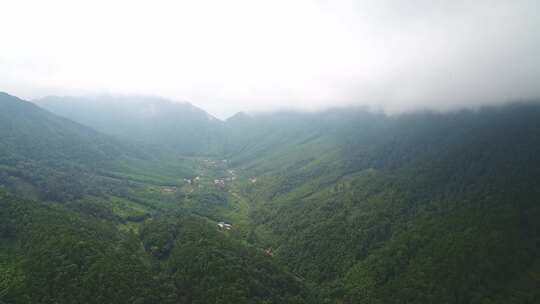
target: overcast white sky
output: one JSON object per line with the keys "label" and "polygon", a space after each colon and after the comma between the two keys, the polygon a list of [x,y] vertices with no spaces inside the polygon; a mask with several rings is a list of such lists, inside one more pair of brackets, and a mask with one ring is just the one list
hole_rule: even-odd
{"label": "overcast white sky", "polygon": [[74,95],[102,93],[149,94],[180,100],[187,100],[221,118],[238,111],[261,111],[287,108],[312,109],[356,103],[369,105],[392,112],[426,107],[442,109],[540,96],[540,1],[501,0],[445,1],[430,0],[406,1],[356,1],[258,0],[136,1],[94,0],[90,1],[62,0],[5,0],[0,2],[0,90],[26,98],[35,98],[51,94]]}

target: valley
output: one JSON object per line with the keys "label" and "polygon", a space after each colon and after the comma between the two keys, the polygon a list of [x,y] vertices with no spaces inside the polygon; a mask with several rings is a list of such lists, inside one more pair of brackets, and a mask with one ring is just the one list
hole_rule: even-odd
{"label": "valley", "polygon": [[[226,121],[217,121],[202,113],[197,120],[170,119],[169,114],[184,111],[185,105],[171,111],[172,103],[151,101],[156,113],[167,113],[162,125],[144,130],[150,134],[168,127],[168,139],[189,124],[191,132],[179,133],[178,142],[190,147],[178,149],[156,136],[136,137],[117,132],[118,125],[102,125],[100,132],[90,128],[96,115],[80,116],[85,110],[70,100],[69,111],[61,111],[64,100],[54,101],[55,108],[43,108],[3,93],[0,97],[0,299],[6,303],[471,303],[536,303],[540,298],[540,204],[540,157],[540,106],[536,103],[517,103],[505,106],[445,113],[422,112],[390,116],[355,108],[312,113],[289,112],[255,115],[237,115]],[[138,107],[147,108],[144,101],[114,107],[133,107],[129,113],[139,113]],[[142,124],[148,117],[129,117],[131,124]]]}
{"label": "valley", "polygon": [[439,1],[308,0],[304,1],[186,0],[125,1],[2,0],[0,64],[0,304],[540,304],[540,10],[539,0]]}

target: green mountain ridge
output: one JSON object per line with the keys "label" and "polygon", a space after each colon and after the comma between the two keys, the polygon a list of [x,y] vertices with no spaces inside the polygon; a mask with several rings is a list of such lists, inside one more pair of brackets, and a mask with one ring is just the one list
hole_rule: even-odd
{"label": "green mountain ridge", "polygon": [[[304,303],[309,296],[307,288],[256,248],[248,246],[216,229],[214,223],[174,206],[175,195],[168,194],[172,186],[164,187],[169,183],[175,183],[190,175],[183,171],[189,160],[152,158],[140,150],[113,138],[45,111],[27,102],[5,94],[0,101],[3,129],[1,140],[0,176],[2,176],[0,191],[0,301],[11,303],[191,303],[228,302],[277,303]],[[156,255],[154,247],[161,244],[166,244],[170,253],[166,259]],[[167,178],[162,181],[153,177],[160,174]],[[156,168],[147,168],[150,163]]]}
{"label": "green mountain ridge", "polygon": [[[10,96],[0,95],[3,130],[0,163],[0,183],[10,194],[1,195],[0,254],[9,262],[0,263],[0,300],[18,303],[108,303],[395,303],[538,303],[540,299],[540,134],[540,104],[532,102],[444,113],[420,112],[390,116],[360,108],[331,109],[315,113],[281,112],[252,115],[240,113],[223,122],[209,118],[205,112],[159,101],[121,102],[122,106],[108,104],[109,98],[91,106],[89,100],[69,102],[69,97],[42,101],[37,104],[81,124],[73,123]],[[158,127],[145,125],[156,120],[139,117],[127,124],[128,118],[150,104],[163,120]],[[50,170],[70,177],[41,183],[26,178],[26,163],[44,172],[37,180],[47,180]],[[66,195],[66,189],[86,175],[103,183],[85,183],[88,190]],[[26,179],[37,189],[46,189],[51,195],[24,196]],[[232,231],[218,229],[216,225],[219,220],[232,223]],[[119,115],[116,125],[98,122]],[[137,287],[128,278],[140,275],[142,284]],[[82,125],[101,126],[104,135]],[[134,112],[119,117],[129,104]],[[55,277],[52,282],[38,281],[43,277]],[[75,256],[67,254],[75,248],[81,248]],[[137,124],[136,133],[124,131]],[[96,282],[108,278],[101,289]]]}
{"label": "green mountain ridge", "polygon": [[[328,288],[327,295],[337,294],[344,297],[346,303],[478,303],[483,301],[493,303],[535,303],[539,295],[531,290],[538,286],[539,234],[538,192],[540,132],[540,106],[536,104],[518,104],[499,108],[488,108],[478,111],[464,111],[446,114],[420,113],[391,117],[358,112],[363,121],[345,120],[337,125],[311,114],[314,130],[318,121],[327,131],[325,135],[312,137],[308,132],[290,139],[290,144],[268,144],[274,151],[271,158],[265,157],[250,160],[243,165],[260,174],[255,185],[245,189],[253,202],[252,215],[255,238],[275,248],[275,256],[293,271]],[[271,168],[274,163],[279,163],[279,169]]]}
{"label": "green mountain ridge", "polygon": [[[2,148],[0,152],[1,166],[0,175],[3,185],[12,188],[22,187],[20,192],[27,194],[36,190],[40,199],[62,200],[66,198],[82,197],[88,192],[95,192],[98,188],[97,183],[104,182],[95,179],[99,171],[110,166],[112,162],[122,159],[141,159],[148,158],[146,152],[134,148],[128,144],[119,142],[82,125],[48,112],[30,103],[4,93],[0,97],[0,141]],[[29,185],[35,186],[33,190],[27,187]]]}

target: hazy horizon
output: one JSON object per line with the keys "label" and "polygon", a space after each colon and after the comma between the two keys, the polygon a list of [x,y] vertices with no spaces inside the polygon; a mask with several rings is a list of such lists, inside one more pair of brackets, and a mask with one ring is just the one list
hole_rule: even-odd
{"label": "hazy horizon", "polygon": [[0,21],[0,30],[4,43],[0,57],[0,90],[29,100],[50,95],[67,96],[114,95],[160,96],[167,99],[190,102],[222,120],[238,112],[261,112],[283,110],[311,110],[356,105],[392,113],[421,109],[445,110],[540,97],[540,61],[536,58],[540,51],[540,3],[536,1],[465,1],[437,2],[424,0],[412,1],[229,1],[156,1],[149,3],[138,1],[48,1],[23,0],[5,5],[5,15]]}
{"label": "hazy horizon", "polygon": [[[247,110],[241,109],[229,115],[223,116],[215,115],[204,108],[188,100],[176,100],[168,98],[165,96],[153,95],[133,94],[93,93],[95,94],[77,95],[49,95],[27,100],[38,105],[44,101],[50,99],[56,102],[83,102],[94,101],[98,103],[105,103],[113,101],[117,104],[142,103],[155,102],[157,101],[191,105],[222,121],[224,121],[238,114],[242,113],[251,116],[255,116],[280,113],[313,113],[337,110],[345,110],[353,108],[364,110],[374,113],[378,113],[392,116],[396,115],[429,111],[436,113],[444,113],[465,110],[477,110],[483,107],[495,106],[495,107],[519,103],[540,103],[540,98],[528,99],[510,99],[505,101],[495,102],[490,102],[468,105],[457,105],[443,109],[439,108],[426,106],[391,112],[387,110],[376,107],[372,105],[359,103],[327,105],[314,109],[306,109],[290,107],[281,107],[273,109],[261,110]],[[9,92],[4,92],[12,95]]]}

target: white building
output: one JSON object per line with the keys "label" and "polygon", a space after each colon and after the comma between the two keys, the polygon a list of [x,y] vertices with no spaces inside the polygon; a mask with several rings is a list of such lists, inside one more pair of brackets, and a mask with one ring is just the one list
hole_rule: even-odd
{"label": "white building", "polygon": [[224,222],[220,222],[217,224],[220,229],[223,230],[230,230],[232,229],[232,225]]}

